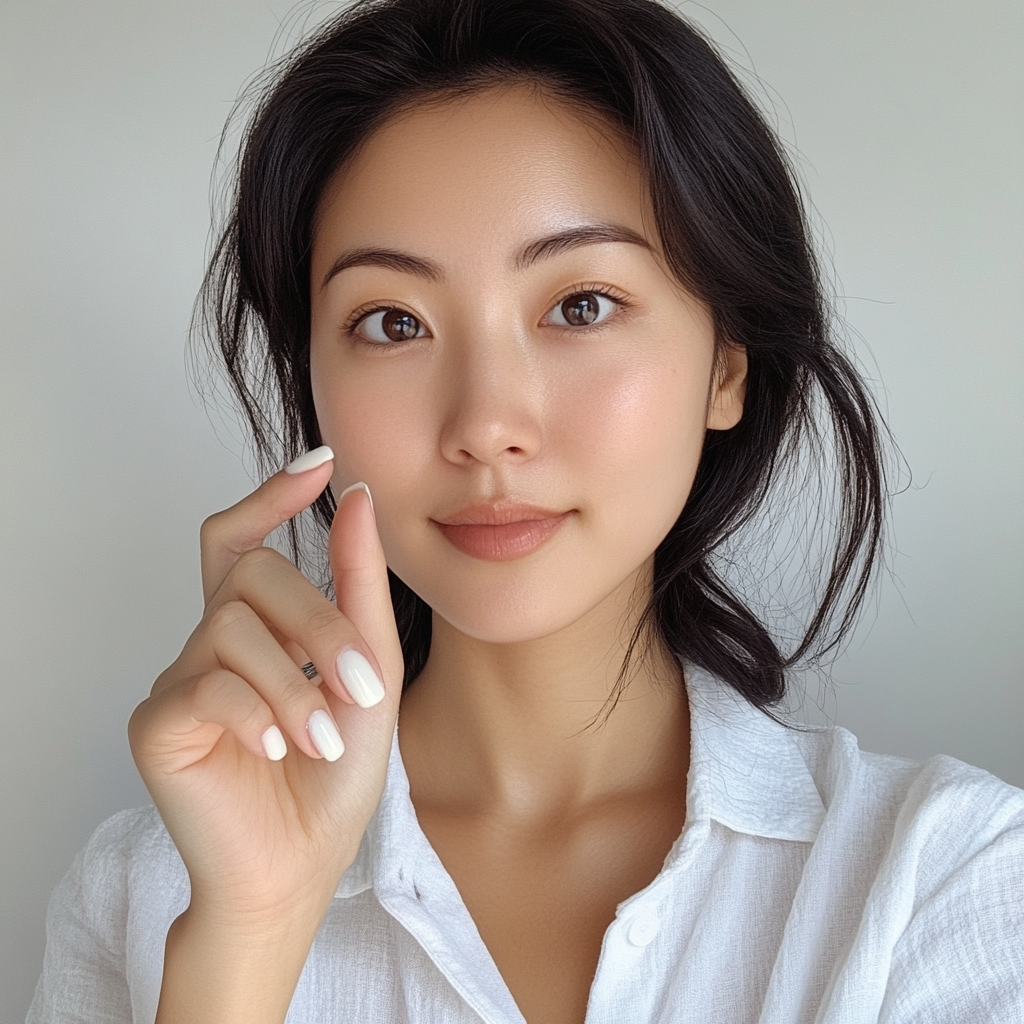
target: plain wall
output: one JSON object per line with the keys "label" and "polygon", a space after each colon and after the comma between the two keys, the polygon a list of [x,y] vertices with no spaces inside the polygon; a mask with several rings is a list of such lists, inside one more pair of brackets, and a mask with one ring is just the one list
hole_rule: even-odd
{"label": "plain wall", "polygon": [[[95,826],[113,811],[149,801],[127,750],[126,721],[159,672],[173,659],[201,612],[197,531],[203,516],[240,498],[250,487],[237,435],[210,420],[187,384],[184,338],[207,244],[209,179],[220,129],[241,84],[263,64],[289,4],[254,0],[5,0],[0,8],[2,341],[0,380],[2,544],[2,919],[0,1022],[22,1021],[41,965],[45,905],[50,891]],[[826,715],[857,733],[864,748],[921,757],[947,752],[1024,786],[1022,602],[1024,231],[1024,5],[1015,0],[970,5],[950,0],[709,0],[710,8],[684,5],[764,85],[757,88],[797,157],[826,237],[858,357],[876,379],[891,427],[914,474],[912,487],[895,498],[892,565],[848,650],[834,667],[835,691],[824,700]]]}

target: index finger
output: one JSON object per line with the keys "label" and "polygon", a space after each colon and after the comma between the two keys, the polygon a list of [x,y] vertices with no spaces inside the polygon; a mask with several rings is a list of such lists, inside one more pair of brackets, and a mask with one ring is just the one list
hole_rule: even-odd
{"label": "index finger", "polygon": [[220,587],[237,559],[247,551],[261,546],[273,531],[313,503],[325,488],[333,470],[333,451],[325,444],[300,456],[279,472],[270,477],[251,493],[234,505],[207,518],[200,528],[201,569],[204,600],[206,605]]}

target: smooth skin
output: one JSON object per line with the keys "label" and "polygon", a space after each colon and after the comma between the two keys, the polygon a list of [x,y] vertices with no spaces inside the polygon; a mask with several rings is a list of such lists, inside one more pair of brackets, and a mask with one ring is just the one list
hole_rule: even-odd
{"label": "smooth skin", "polygon": [[[716,343],[709,311],[668,274],[636,157],[612,128],[562,101],[520,83],[404,110],[379,129],[333,178],[318,210],[311,272],[311,375],[321,434],[337,455],[334,462],[298,475],[278,474],[242,502],[206,522],[201,536],[207,609],[201,624],[132,719],[132,752],[193,878],[193,902],[170,932],[158,1022],[282,1021],[318,924],[380,798],[403,672],[384,561],[432,606],[433,640],[426,668],[402,697],[399,741],[419,822],[462,895],[486,945],[528,1024],[581,1024],[606,929],[619,903],[652,881],[683,826],[689,751],[688,707],[679,668],[663,650],[634,661],[625,697],[602,716],[649,586],[653,554],[689,496],[706,429],[729,429],[741,416],[747,363],[742,348]],[[436,524],[468,506],[511,499],[569,515],[538,550],[501,562],[471,556],[454,546]],[[377,516],[358,489],[342,501],[329,538],[339,604],[332,606],[282,558],[261,546],[269,531],[312,502],[330,478],[336,494],[360,479],[369,484]],[[337,652],[353,644],[381,669],[388,696],[374,708],[354,707],[332,665]],[[335,716],[347,751],[333,764],[320,759],[304,728],[317,708]],[[280,763],[265,758],[259,736],[276,721],[290,746]],[[581,295],[598,318],[583,327],[568,320]],[[324,679],[318,687],[297,672],[308,652]]]}
{"label": "smooth skin", "polygon": [[[189,909],[174,922],[168,937],[157,1022],[282,1022],[315,933],[342,874],[354,859],[362,835],[382,792],[403,673],[402,655],[391,609],[385,564],[366,491],[355,490],[340,504],[330,536],[330,557],[339,600],[335,607],[282,556],[261,545],[271,531],[309,505],[327,484],[333,463],[300,475],[279,472],[235,506],[208,519],[200,532],[205,613],[177,660],[157,679],[151,695],[133,713],[128,732],[136,763],[189,872],[192,895]],[[335,669],[336,654],[349,647],[361,650],[384,677],[385,700],[368,709],[354,705]],[[347,742],[344,755],[333,763],[321,757],[305,726],[316,711],[330,713]],[[290,750],[281,761],[267,759],[260,737],[277,723]],[[297,667],[312,659],[323,681],[314,686]]]}

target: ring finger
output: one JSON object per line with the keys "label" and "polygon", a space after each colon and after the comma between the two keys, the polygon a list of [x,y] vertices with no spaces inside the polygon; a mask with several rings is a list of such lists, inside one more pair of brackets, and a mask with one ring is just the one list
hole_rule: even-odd
{"label": "ring finger", "polygon": [[244,601],[229,601],[217,608],[212,616],[210,638],[214,654],[222,666],[247,680],[271,708],[284,734],[310,757],[334,760],[344,748],[336,723],[323,692],[306,677],[301,669],[277,641],[257,614]]}

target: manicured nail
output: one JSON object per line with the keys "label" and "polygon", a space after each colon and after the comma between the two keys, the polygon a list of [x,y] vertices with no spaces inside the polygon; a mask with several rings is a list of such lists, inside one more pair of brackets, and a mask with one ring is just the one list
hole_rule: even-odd
{"label": "manicured nail", "polygon": [[384,686],[366,658],[357,650],[349,648],[341,652],[337,659],[338,672],[350,695],[360,707],[368,708],[378,704],[385,696]]}
{"label": "manicured nail", "polygon": [[334,454],[330,446],[324,445],[313,449],[298,457],[285,467],[285,472],[292,475],[300,474],[316,468],[334,458]]}
{"label": "manicured nail", "polygon": [[269,760],[276,761],[282,760],[287,752],[287,747],[283,736],[280,730],[276,725],[272,725],[263,733],[261,739],[264,751]]}
{"label": "manicured nail", "polygon": [[354,490],[361,489],[365,491],[369,500],[371,507],[371,511],[374,511],[373,500],[368,485],[364,482],[357,482],[344,489],[336,501],[339,506],[345,497]]}
{"label": "manicured nail", "polygon": [[307,730],[311,739],[319,753],[328,761],[336,761],[344,752],[344,743],[331,717],[323,709],[317,709],[310,717],[307,723]]}

